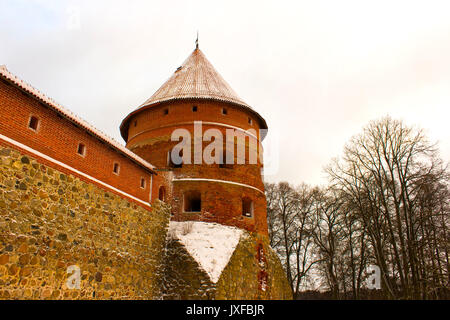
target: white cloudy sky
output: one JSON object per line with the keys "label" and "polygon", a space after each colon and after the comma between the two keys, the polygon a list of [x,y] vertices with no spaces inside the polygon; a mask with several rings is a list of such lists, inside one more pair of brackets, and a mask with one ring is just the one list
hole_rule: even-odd
{"label": "white cloudy sky", "polygon": [[196,32],[200,31],[200,47],[208,58],[239,95],[268,121],[269,136],[277,137],[279,144],[279,171],[266,178],[270,181],[286,180],[296,184],[303,182],[318,184],[326,182],[322,169],[334,157],[340,154],[346,141],[371,120],[389,114],[406,122],[426,129],[430,138],[440,143],[441,155],[447,162],[450,157],[450,1],[345,1],[136,1],[106,1],[0,0],[0,64],[5,64],[8,69],[111,136],[122,142],[118,128],[121,121],[128,113],[152,95],[193,50]]}

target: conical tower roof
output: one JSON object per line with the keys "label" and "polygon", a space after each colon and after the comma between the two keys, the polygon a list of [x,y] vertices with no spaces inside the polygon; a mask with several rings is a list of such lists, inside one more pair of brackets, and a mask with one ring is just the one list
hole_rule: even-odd
{"label": "conical tower roof", "polygon": [[192,53],[174,73],[150,98],[140,106],[144,106],[169,100],[189,98],[201,98],[219,100],[225,101],[249,107],[234,91],[216,70],[208,60],[201,50],[196,48]]}
{"label": "conical tower roof", "polygon": [[261,128],[267,129],[267,125],[264,119],[237,95],[229,85],[215,69],[203,53],[197,46],[191,54],[166,82],[147,100],[125,118],[120,127],[122,137],[127,140],[128,123],[131,116],[144,109],[160,103],[174,100],[195,99],[205,99],[226,102],[243,107],[256,115],[260,121]]}

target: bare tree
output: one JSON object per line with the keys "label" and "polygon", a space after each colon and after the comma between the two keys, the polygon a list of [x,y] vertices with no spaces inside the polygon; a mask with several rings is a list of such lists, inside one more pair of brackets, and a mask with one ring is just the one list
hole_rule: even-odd
{"label": "bare tree", "polygon": [[432,242],[430,236],[436,222],[431,223],[429,216],[421,209],[420,187],[430,174],[442,183],[445,176],[445,169],[437,157],[435,146],[429,143],[421,130],[408,127],[401,122],[388,117],[369,124],[360,135],[354,137],[346,147],[342,161],[336,161],[327,169],[334,187],[345,192],[350,203],[354,207],[369,236],[375,259],[382,272],[384,289],[392,298],[420,298],[426,296],[424,281],[424,260],[426,246],[437,247]]}
{"label": "bare tree", "polygon": [[340,208],[342,204],[333,192],[329,190],[321,190],[316,188],[314,192],[314,211],[311,222],[311,233],[314,239],[317,254],[320,264],[320,270],[327,286],[331,292],[333,299],[338,299],[341,290],[339,280],[339,268],[341,263],[339,254],[340,252],[343,233]]}
{"label": "bare tree", "polygon": [[280,183],[278,184],[266,184],[266,194],[268,206],[268,216],[269,236],[271,245],[279,255],[286,270],[287,277],[294,295],[294,299],[296,299],[312,266],[316,263],[313,259],[312,254],[313,243],[309,225],[313,198],[312,197],[312,189],[305,185],[302,185],[294,190],[288,183]]}
{"label": "bare tree", "polygon": [[299,297],[306,281],[318,277],[333,299],[361,299],[371,294],[366,288],[367,266],[375,264],[380,268],[382,289],[375,294],[379,297],[398,299],[439,299],[448,298],[450,281],[449,264],[449,246],[450,194],[448,169],[438,157],[436,146],[430,143],[420,129],[405,126],[402,122],[387,117],[380,120],[371,122],[360,134],[352,138],[345,148],[342,158],[334,160],[326,169],[330,179],[330,185],[325,188],[314,188],[304,185],[294,188],[287,183],[267,184],[268,220],[270,243],[280,256],[295,298]]}

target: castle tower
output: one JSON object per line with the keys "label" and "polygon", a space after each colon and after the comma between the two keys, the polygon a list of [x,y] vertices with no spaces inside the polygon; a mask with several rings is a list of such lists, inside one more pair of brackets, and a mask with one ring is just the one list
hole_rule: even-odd
{"label": "castle tower", "polygon": [[[153,96],[123,120],[121,134],[127,142],[127,149],[11,73],[4,66],[0,66],[0,193],[0,276],[5,275],[0,298],[66,299],[292,299],[292,293],[278,256],[270,247],[266,218],[266,202],[261,174],[263,165],[258,150],[267,126],[263,118],[238,97],[207,60],[197,47],[186,61]],[[177,132],[187,139],[183,149],[183,162],[177,160]],[[50,282],[38,276],[43,273],[54,274],[56,269],[57,277]],[[87,276],[76,281],[76,272]],[[8,280],[20,277],[20,283]]]}
{"label": "castle tower", "polygon": [[[121,133],[129,149],[158,168],[158,175],[163,178],[158,190],[159,198],[172,206],[172,220],[177,221],[193,220],[218,223],[229,226],[234,226],[263,235],[267,235],[266,204],[262,174],[261,144],[265,131],[259,129],[267,129],[266,121],[236,94],[216,70],[197,46],[195,50],[164,84],[146,101],[124,119],[120,127]],[[172,135],[176,129],[182,129],[190,135],[191,154],[187,155],[182,150],[183,162],[174,161],[172,150],[179,142],[173,140]],[[222,137],[223,152],[208,152],[212,142],[217,142],[217,134]],[[205,153],[214,155],[214,164],[205,160]],[[214,132],[214,138],[207,137]]]}

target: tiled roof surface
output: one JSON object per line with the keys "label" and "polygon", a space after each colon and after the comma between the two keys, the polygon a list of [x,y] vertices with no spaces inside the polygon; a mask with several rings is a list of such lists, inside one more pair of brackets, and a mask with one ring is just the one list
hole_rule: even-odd
{"label": "tiled roof surface", "polygon": [[55,111],[93,135],[100,140],[110,145],[113,149],[129,158],[141,166],[152,172],[154,172],[155,167],[129,150],[124,146],[119,143],[91,125],[90,124],[42,93],[7,70],[6,66],[2,65],[0,67],[0,75],[23,90],[47,105]]}
{"label": "tiled roof surface", "polygon": [[249,107],[233,90],[212,65],[205,56],[201,50],[197,48],[174,73],[148,100],[143,103],[140,107],[169,100],[188,98],[198,98],[215,99],[230,102]]}
{"label": "tiled roof surface", "polygon": [[254,110],[240,98],[216,70],[208,60],[200,49],[196,48],[192,53],[165,83],[147,100],[125,118],[120,127],[122,136],[126,141],[128,137],[128,127],[131,116],[137,113],[141,110],[155,104],[174,100],[189,99],[209,99],[227,102],[239,105],[257,116],[260,122],[262,129],[267,129],[267,124],[263,117]]}

